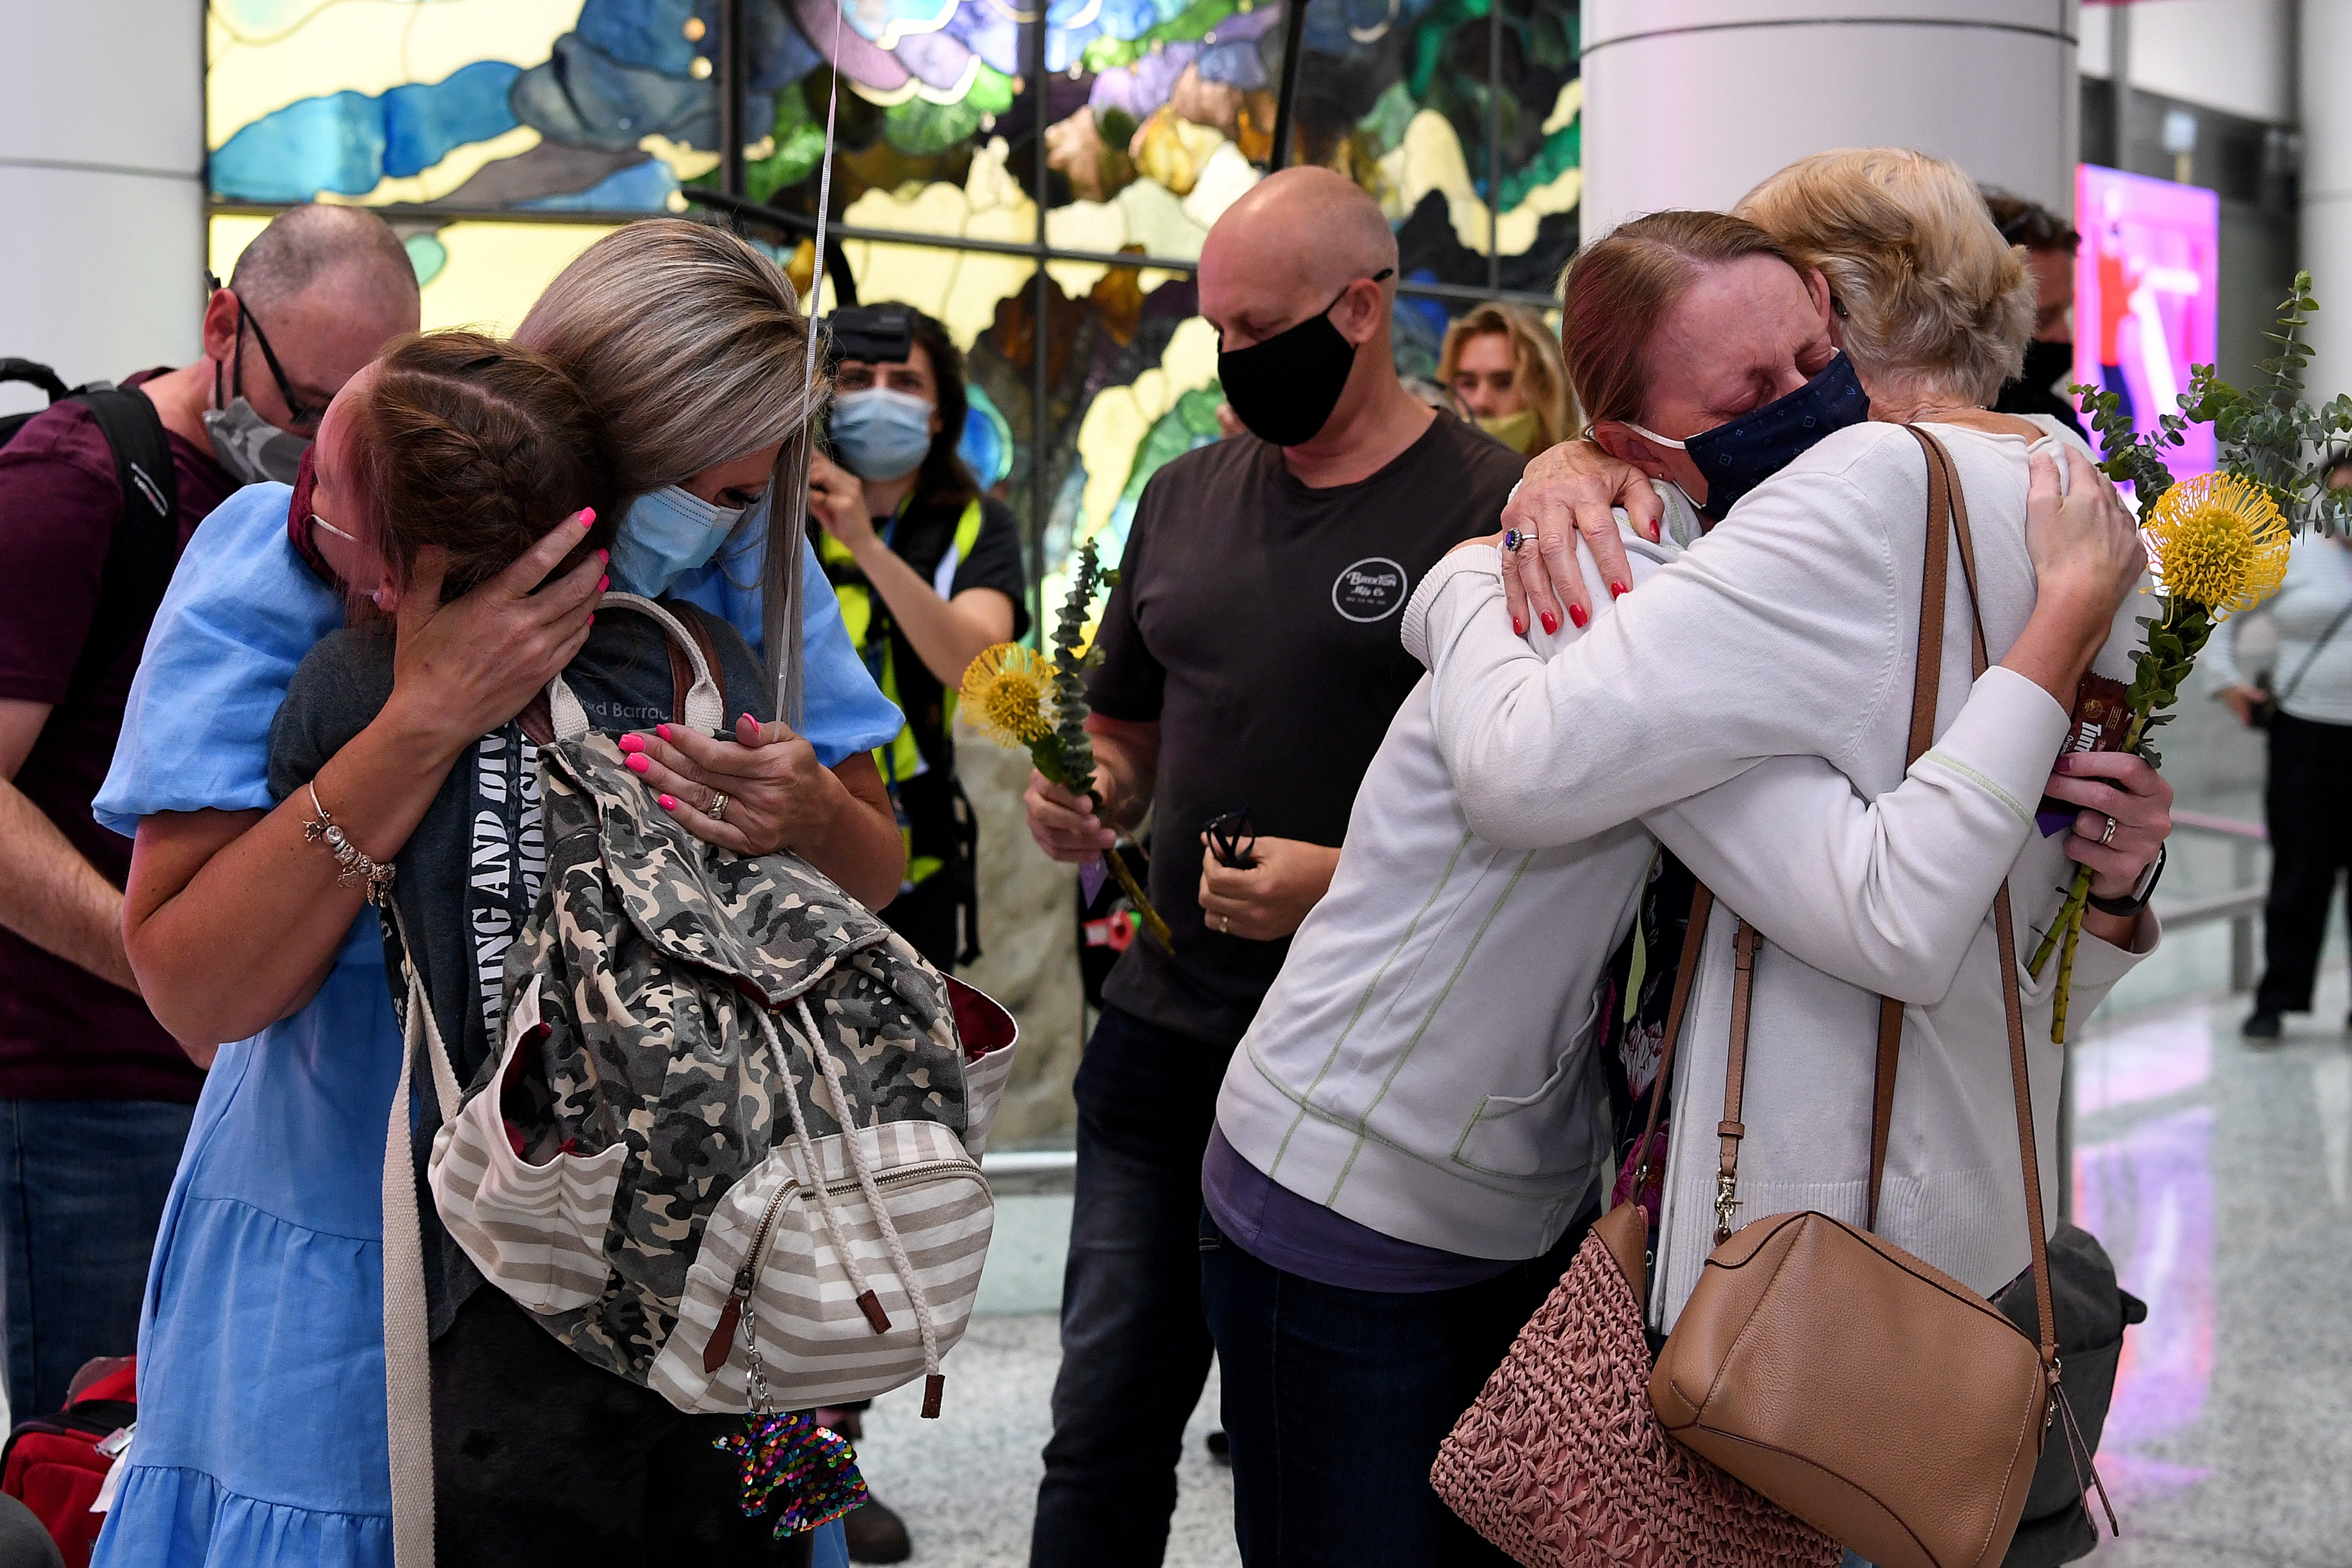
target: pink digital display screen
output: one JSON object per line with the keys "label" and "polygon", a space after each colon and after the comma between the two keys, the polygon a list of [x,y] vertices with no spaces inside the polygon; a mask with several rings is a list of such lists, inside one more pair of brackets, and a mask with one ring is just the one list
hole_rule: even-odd
{"label": "pink digital display screen", "polygon": [[[2219,195],[2213,191],[2088,164],[2078,166],[2075,222],[2082,237],[2076,259],[2074,380],[2119,395],[2138,432],[2153,431],[2160,416],[2179,412],[2178,397],[2189,390],[2192,365],[2216,362]],[[2178,479],[2212,470],[2216,461],[2210,426],[2192,424],[2181,447],[2166,450],[2168,465]]]}

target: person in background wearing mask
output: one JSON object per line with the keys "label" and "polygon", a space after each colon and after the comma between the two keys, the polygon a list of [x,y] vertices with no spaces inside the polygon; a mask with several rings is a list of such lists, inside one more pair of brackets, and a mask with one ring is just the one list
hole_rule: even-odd
{"label": "person in background wearing mask", "polygon": [[884,361],[843,358],[837,365],[830,429],[835,461],[819,454],[812,462],[809,500],[820,560],[837,596],[845,628],[883,692],[906,715],[906,726],[876,755],[908,845],[907,880],[881,915],[942,973],[978,956],[975,824],[955,772],[952,728],[955,700],[966,668],[985,647],[1020,637],[1028,627],[1027,588],[1016,518],[1008,507],[984,496],[957,450],[969,410],[962,356],[938,321],[910,308],[887,305],[871,313],[907,333],[904,358]]}
{"label": "person in background wearing mask", "polygon": [[1541,321],[1524,308],[1486,302],[1458,317],[1448,329],[1441,349],[1438,383],[1450,391],[1462,415],[1524,457],[1550,447],[1574,435],[1574,406],[1559,345]]}
{"label": "person in background wearing mask", "polygon": [[[1499,443],[1415,400],[1399,382],[1391,350],[1397,240],[1370,195],[1331,170],[1300,167],[1271,174],[1220,216],[1201,253],[1200,309],[1220,333],[1219,381],[1246,433],[1176,457],[1144,488],[1095,646],[1104,658],[1089,683],[1097,792],[1078,797],[1034,774],[1025,800],[1032,836],[1055,859],[1089,864],[1150,810],[1157,823],[1149,891],[1173,931],[1173,952],[1139,940],[1120,956],[1075,1085],[1078,1113],[1076,1201],[1061,1317],[1062,1353],[1032,1548],[1033,1568],[1134,1568],[1161,1562],[1175,1497],[1174,1461],[1213,1353],[1202,1298],[1202,1185],[1220,1082],[1301,923],[1328,889],[1360,782],[1421,669],[1398,641],[1402,612],[1417,582],[1454,543],[1491,531],[1524,461]],[[1249,853],[1226,865],[1204,847],[1211,821],[1246,812],[1256,836]],[[1236,1161],[1219,1184],[1264,1202],[1265,1181]]]}
{"label": "person in background wearing mask", "polygon": [[17,590],[0,627],[0,1279],[5,1279],[8,1402],[19,1416],[58,1409],[82,1362],[132,1350],[150,1250],[204,1076],[142,1001],[124,948],[122,902],[130,845],[92,820],[91,805],[121,731],[127,696],[163,584],[126,605],[110,557],[126,505],[152,504],[177,555],[199,523],[243,483],[293,478],[328,401],[394,336],[419,325],[419,288],[405,250],[380,217],[356,209],[302,205],[281,212],[241,254],[229,286],[214,289],[203,316],[200,355],[188,365],[130,376],[158,418],[172,462],[138,498],[125,498],[107,436],[83,402],[61,402],[29,421],[0,453],[0,569]]}
{"label": "person in background wearing mask", "polygon": [[[957,450],[968,413],[963,359],[939,321],[908,307],[887,305],[861,315],[886,337],[906,334],[904,357],[840,360],[829,426],[837,463],[820,454],[812,458],[809,501],[816,546],[847,632],[882,691],[905,714],[905,725],[876,755],[908,849],[905,881],[881,915],[943,973],[979,956],[976,821],[955,769],[951,721],[965,667],[987,647],[1021,637],[1029,621],[1017,519],[1003,503],[984,496]],[[852,1561],[895,1563],[912,1553],[904,1521],[880,1501],[869,1500],[843,1521]],[[870,1401],[822,1413],[825,1425],[862,1441],[862,1413]],[[842,310],[831,321],[837,334],[849,326]]]}
{"label": "person in background wearing mask", "polygon": [[[2282,1014],[2308,1011],[2339,873],[2352,864],[2352,835],[2347,832],[2340,792],[2352,771],[2352,542],[2311,531],[2294,542],[2283,585],[2263,606],[2279,633],[2273,668],[2258,678],[2243,673],[2238,662],[2242,615],[2227,618],[2207,651],[2210,666],[2224,684],[2216,694],[2243,723],[2267,728],[2268,758],[2265,813],[2272,852],[2272,881],[2264,910],[2265,964],[2252,1013],[2242,1025],[2244,1038],[2268,1046],[2282,1037]],[[2352,489],[2352,452],[2337,451],[2325,474],[2328,489]]]}
{"label": "person in background wearing mask", "polygon": [[1983,189],[1984,199],[1997,229],[2005,242],[2025,249],[2027,266],[2037,286],[2036,319],[2019,376],[2004,384],[1993,407],[2000,413],[2052,416],[2089,439],[2066,386],[2074,380],[2074,268],[2081,236],[2068,223],[2038,204],[1995,188]]}

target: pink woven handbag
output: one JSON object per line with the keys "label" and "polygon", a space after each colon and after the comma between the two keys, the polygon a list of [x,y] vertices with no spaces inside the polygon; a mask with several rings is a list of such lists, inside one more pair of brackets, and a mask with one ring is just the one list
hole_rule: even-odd
{"label": "pink woven handbag", "polygon": [[[1647,1220],[1642,1208],[1628,1202],[1598,1221],[1553,1293],[1521,1331],[1507,1357],[1443,1444],[1430,1478],[1437,1494],[1482,1536],[1529,1568],[1837,1568],[1843,1549],[1668,1436],[1648,1395],[1654,1361],[1644,1333]],[[1696,894],[1670,1009],[1649,1130],[1636,1148],[1650,1150],[1713,898],[1702,885]],[[1637,1173],[1632,1191],[1643,1192],[1647,1172]]]}

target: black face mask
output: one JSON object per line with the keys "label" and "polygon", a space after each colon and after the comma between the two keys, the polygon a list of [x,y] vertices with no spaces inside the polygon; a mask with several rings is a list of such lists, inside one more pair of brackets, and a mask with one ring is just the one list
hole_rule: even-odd
{"label": "black face mask", "polygon": [[[1219,378],[1224,398],[1244,426],[1260,438],[1280,447],[1295,447],[1312,439],[1326,425],[1342,395],[1358,351],[1327,318],[1346,293],[1345,288],[1323,310],[1246,349],[1218,353]],[[1385,268],[1370,279],[1377,284],[1392,275],[1393,268]]]}
{"label": "black face mask", "polygon": [[2048,342],[2036,340],[2026,344],[2019,382],[2037,394],[2049,392],[2063,379],[2072,381],[2074,346],[2071,341]]}
{"label": "black face mask", "polygon": [[1697,509],[1710,521],[1720,522],[1738,500],[1832,433],[1867,419],[1869,400],[1847,356],[1840,352],[1823,370],[1793,393],[1680,443],[1633,426],[1647,439],[1685,449],[1707,483],[1707,498]]}

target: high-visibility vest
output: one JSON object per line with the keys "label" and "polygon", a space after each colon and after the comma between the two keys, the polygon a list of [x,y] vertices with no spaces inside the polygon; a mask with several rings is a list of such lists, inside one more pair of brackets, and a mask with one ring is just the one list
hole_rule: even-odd
{"label": "high-visibility vest", "polygon": [[[828,532],[821,532],[817,543],[820,562],[832,582],[847,635],[887,699],[908,713],[899,694],[895,666],[895,645],[892,637],[868,638],[876,622],[874,591],[859,574],[855,581],[843,578],[857,571],[853,552]],[[933,574],[932,585],[942,600],[950,599],[956,570],[973,551],[983,521],[981,502],[976,497],[965,505],[950,544]],[[892,741],[872,753],[884,781],[895,796],[898,784],[929,770],[910,717]],[[909,857],[906,885],[911,888],[936,873],[943,864],[938,857],[912,855],[911,832],[900,812],[901,833],[908,840]],[[941,727],[943,734],[952,725],[959,696],[955,683],[942,683]],[[912,498],[891,519],[882,537],[889,543]]]}

